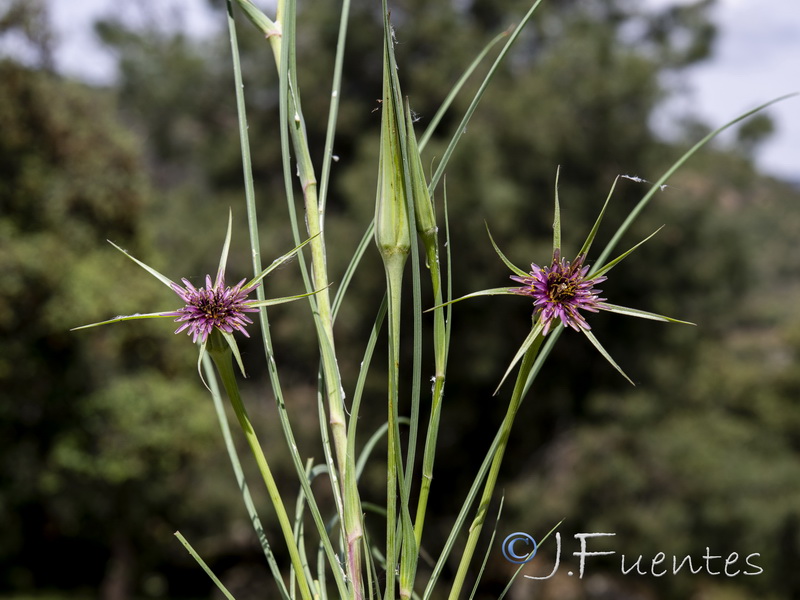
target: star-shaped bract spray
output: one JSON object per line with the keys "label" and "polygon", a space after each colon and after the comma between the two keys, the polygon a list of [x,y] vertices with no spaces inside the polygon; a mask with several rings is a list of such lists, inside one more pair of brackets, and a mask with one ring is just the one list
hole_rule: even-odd
{"label": "star-shaped bract spray", "polygon": [[637,248],[655,235],[658,230],[621,255],[593,272],[585,261],[596,235],[615,187],[615,181],[599,215],[575,259],[571,261],[562,258],[561,239],[560,208],[558,196],[558,177],[556,177],[556,186],[553,231],[553,255],[550,264],[543,267],[533,263],[529,272],[520,269],[510,262],[498,247],[489,233],[490,240],[496,252],[513,273],[511,279],[523,285],[519,287],[487,289],[467,295],[455,301],[478,296],[506,294],[527,296],[533,300],[534,312],[533,327],[513,359],[499,385],[505,381],[512,369],[534,343],[544,337],[560,324],[583,333],[611,365],[630,382],[633,383],[606,351],[592,332],[582,311],[594,313],[605,311],[657,321],[688,324],[692,323],[649,312],[611,304],[599,296],[601,290],[594,287],[608,278],[604,275]]}
{"label": "star-shaped bract spray", "polygon": [[210,274],[205,277],[205,287],[195,288],[185,277],[181,280],[184,286],[178,284],[136,258],[112,242],[111,244],[168,287],[184,302],[184,306],[173,311],[118,316],[112,319],[75,328],[83,329],[123,321],[148,318],[176,317],[175,321],[182,324],[176,329],[175,334],[188,330],[193,342],[200,342],[200,352],[198,360],[198,371],[210,337],[213,343],[214,331],[218,332],[224,338],[231,350],[243,375],[245,371],[233,332],[238,331],[249,337],[245,327],[253,322],[246,313],[258,312],[259,308],[288,302],[311,295],[307,294],[264,300],[249,300],[248,296],[261,285],[261,281],[272,271],[293,257],[310,239],[275,260],[257,276],[249,281],[243,279],[232,287],[225,285],[225,273],[231,238],[233,215],[229,214],[228,227],[217,273],[213,283]]}

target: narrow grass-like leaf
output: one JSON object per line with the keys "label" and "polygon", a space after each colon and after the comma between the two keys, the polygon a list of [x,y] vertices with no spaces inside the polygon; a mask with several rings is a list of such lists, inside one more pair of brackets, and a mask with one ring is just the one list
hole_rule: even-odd
{"label": "narrow grass-like leaf", "polygon": [[373,241],[374,229],[374,218],[370,222],[346,268],[341,281],[338,285],[337,289],[332,305],[332,317],[335,321],[337,315],[356,270],[367,249],[370,248]]}
{"label": "narrow grass-like leaf", "polygon": [[319,199],[321,218],[324,218],[331,167],[334,157],[333,150],[341,91],[341,83],[351,1],[343,0],[340,12],[339,27],[331,90],[331,101],[329,109],[320,185]]}
{"label": "narrow grass-like leaf", "polygon": [[315,290],[314,292],[285,297],[266,299],[262,301],[257,301],[249,302],[248,305],[254,307],[267,307],[290,302],[316,294],[323,290]]}
{"label": "narrow grass-like leaf", "polygon": [[600,343],[591,331],[582,328],[581,331],[589,340],[607,361],[632,385],[635,385],[633,381],[629,378]]}
{"label": "narrow grass-like leaf", "polygon": [[432,571],[422,596],[423,600],[430,600],[443,570],[459,536],[463,529],[469,512],[480,490],[481,485],[485,479],[502,437],[502,432],[498,431],[483,460],[467,493]]}
{"label": "narrow grass-like leaf", "polygon": [[420,139],[419,144],[420,150],[424,149],[445,114],[460,91],[471,76],[477,67],[483,60],[490,50],[502,39],[510,34],[510,30],[506,30],[496,36],[489,42],[472,62],[450,91],[430,122],[428,126]]}
{"label": "narrow grass-like leaf", "polygon": [[[348,452],[351,456],[355,456],[356,433],[364,387],[374,353],[380,331],[388,309],[388,302],[386,294],[384,294],[366,346],[355,388],[348,431]],[[368,443],[362,450],[362,454],[356,466],[356,479],[363,469],[364,453],[368,453],[372,450]]]}
{"label": "narrow grass-like leaf", "polygon": [[466,131],[468,124],[485,92],[499,67],[503,62],[512,47],[542,1],[536,0],[512,33],[487,74],[475,95],[454,134],[429,184],[429,189],[432,193],[444,173],[449,160],[460,140]]}
{"label": "narrow grass-like leaf", "polygon": [[492,532],[480,567],[475,577],[474,585],[468,600],[473,600],[480,584],[493,546],[496,535],[499,522],[502,512],[505,497],[501,494],[500,503]]}
{"label": "narrow grass-like leaf", "polygon": [[384,422],[369,438],[362,449],[356,464],[356,469],[357,477],[360,477],[366,465],[367,461],[371,455],[377,443],[386,435],[388,427],[388,423]]}
{"label": "narrow grass-like leaf", "polygon": [[203,560],[197,553],[191,545],[178,530],[174,534],[184,546],[190,554],[207,574],[217,587],[228,600],[236,600],[227,589]]}
{"label": "narrow grass-like leaf", "polygon": [[[510,589],[512,585],[516,578],[527,563],[524,563],[519,565],[519,566],[516,570],[501,594],[498,596],[497,600],[502,600]],[[542,547],[542,545],[555,531],[563,522],[564,519],[562,519],[537,543],[537,549]]]}
{"label": "narrow grass-like leaf", "polygon": [[[306,551],[305,537],[304,518],[306,503],[306,498],[302,485],[297,497],[295,507],[295,514],[293,528],[295,539],[298,539],[298,547],[303,565],[305,576],[308,581],[313,582],[315,578],[312,574],[310,568],[310,563]],[[313,459],[308,459],[306,463],[306,478],[309,482],[313,481],[313,477],[314,470]],[[327,473],[327,467],[322,465],[322,469]]]}

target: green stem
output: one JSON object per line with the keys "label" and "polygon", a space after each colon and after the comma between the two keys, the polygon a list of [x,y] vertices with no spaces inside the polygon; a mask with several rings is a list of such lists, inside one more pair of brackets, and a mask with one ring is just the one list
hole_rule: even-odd
{"label": "green stem", "polygon": [[433,472],[445,379],[445,373],[447,357],[447,350],[444,311],[441,288],[441,273],[436,249],[438,245],[434,244],[427,248],[427,257],[433,289],[434,303],[437,307],[434,311],[434,352],[435,372],[433,383],[432,403],[423,457],[421,484],[414,526],[416,545],[420,547],[430,489],[432,484]]}
{"label": "green stem", "polygon": [[393,259],[385,258],[387,282],[389,346],[388,387],[387,475],[386,522],[386,585],[385,600],[392,600],[395,596],[395,569],[398,561],[397,552],[397,497],[398,477],[397,468],[401,463],[398,420],[399,350],[401,291],[405,255],[395,254]]}
{"label": "green stem", "polygon": [[517,377],[511,400],[500,430],[500,438],[490,469],[478,507],[476,515],[470,527],[467,541],[448,600],[456,600],[459,596],[486,517],[497,480],[504,454],[516,414],[525,394],[526,383],[530,372],[534,365],[543,338],[540,334],[536,340],[526,352],[523,357]]}
{"label": "green stem", "polygon": [[[356,486],[354,457],[347,452],[347,426],[344,410],[344,395],[335,349],[323,222],[317,191],[317,181],[311,159],[296,80],[293,75],[295,69],[293,52],[295,5],[293,1],[282,0],[278,2],[276,20],[283,28],[283,35],[268,37],[281,78],[281,95],[287,99],[282,105],[282,127],[287,126],[297,161],[297,171],[303,193],[308,234],[312,239],[310,246],[312,262],[312,289],[321,291],[311,300],[317,325],[331,432],[339,473],[344,513],[341,517],[347,544],[347,568],[353,600],[361,600],[363,596],[361,573],[361,553],[360,546],[363,533],[360,497]],[[287,177],[287,194],[291,197],[291,183]],[[288,148],[283,154],[289,155]],[[284,171],[289,172],[287,164]]]}
{"label": "green stem", "polygon": [[234,411],[255,459],[276,513],[289,553],[303,600],[312,600],[312,594],[304,574],[304,567],[293,532],[292,526],[266,459],[241,398],[234,370],[231,350],[217,330],[214,330],[209,338],[208,351],[218,371]]}

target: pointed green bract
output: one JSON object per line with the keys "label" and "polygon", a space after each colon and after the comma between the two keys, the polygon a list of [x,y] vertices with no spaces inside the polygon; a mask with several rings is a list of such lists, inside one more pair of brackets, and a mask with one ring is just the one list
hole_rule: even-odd
{"label": "pointed green bract", "polygon": [[162,274],[133,256],[110,240],[108,240],[110,244],[144,269],[168,287],[172,289],[174,285],[174,282]]}
{"label": "pointed green bract", "polygon": [[537,321],[525,339],[510,363],[493,394],[496,395],[511,372],[516,365],[536,342],[541,342],[542,332],[544,328],[543,324]]}
{"label": "pointed green bract", "polygon": [[560,168],[560,166],[557,168],[554,189],[554,210],[553,233],[553,256],[560,255],[561,249],[561,226],[560,209],[558,188]]}
{"label": "pointed green bract", "polygon": [[243,376],[246,377],[246,373],[238,346],[238,345],[232,333],[220,331],[221,334],[230,349]]}
{"label": "pointed green bract", "polygon": [[[244,287],[249,287],[259,283],[269,274],[274,270],[295,257],[299,251],[313,240],[315,236],[309,238],[285,254],[272,261],[272,263],[258,275],[244,285]],[[309,294],[302,295],[296,297],[306,297],[312,294],[317,293],[322,290],[317,290]]]}
{"label": "pointed green bract", "polygon": [[226,266],[229,252],[232,229],[232,211],[229,210],[229,216],[226,234],[220,258],[215,285],[220,286],[224,280]]}
{"label": "pointed green bract", "polygon": [[590,341],[606,360],[632,385],[636,385],[633,382],[624,372],[603,347],[594,335],[589,330],[583,329],[581,331]]}
{"label": "pointed green bract", "polygon": [[123,321],[153,318],[161,318],[170,317],[174,316],[170,313],[159,312],[161,313],[154,313],[138,314],[119,316],[115,317],[115,318],[103,321],[71,328],[70,331],[75,331]]}
{"label": "pointed green bract", "polygon": [[590,271],[590,275],[593,277],[597,277],[602,276],[635,250],[640,246],[656,235],[665,226],[662,226],[646,238],[641,241],[624,253],[595,271]]}
{"label": "pointed green bract", "polygon": [[321,292],[323,290],[316,290],[312,292],[300,294],[292,296],[283,297],[268,299],[261,301],[251,301],[248,305],[252,307],[267,307],[286,303],[312,296]]}
{"label": "pointed green bract", "polygon": [[605,310],[618,314],[652,320],[679,324],[696,325],[695,323],[676,319],[662,315],[645,311],[624,307],[603,302],[599,305]]}
{"label": "pointed green bract", "polygon": [[424,312],[430,312],[442,307],[451,305],[458,302],[471,298],[483,296],[504,295],[516,295],[512,292],[510,292],[508,287],[504,287],[500,288],[492,288],[471,293],[450,301],[441,304],[428,309]]}
{"label": "pointed green bract", "polygon": [[585,256],[587,255],[596,236],[614,190],[619,177],[617,176],[614,181],[603,206],[595,222],[578,254]]}
{"label": "pointed green bract", "polygon": [[506,266],[512,271],[518,275],[523,276],[527,275],[527,272],[520,269],[513,264],[504,254],[497,245],[494,240],[492,236],[487,223],[485,223],[486,229],[491,243],[495,251],[501,259]]}

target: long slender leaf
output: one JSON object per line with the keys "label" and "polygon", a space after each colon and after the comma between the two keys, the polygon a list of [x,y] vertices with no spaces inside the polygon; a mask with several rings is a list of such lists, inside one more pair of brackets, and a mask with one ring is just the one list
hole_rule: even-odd
{"label": "long slender leaf", "polygon": [[213,581],[218,588],[228,600],[236,600],[227,589],[203,560],[197,553],[191,545],[178,530],[174,534],[184,546],[190,554]]}
{"label": "long slender leaf", "polygon": [[[279,418],[295,469],[309,503],[309,509],[323,545],[340,597],[344,598],[349,597],[343,571],[339,567],[336,554],[327,536],[325,524],[305,475],[304,466],[297,451],[297,445],[286,411],[280,380],[274,359],[268,317],[266,308],[262,307],[260,311],[262,341],[267,359],[268,371],[278,410]],[[256,277],[262,272],[257,220],[244,97],[242,92],[243,86],[233,11],[229,0],[228,5],[228,21],[234,67],[234,72],[237,107],[245,183],[245,191],[253,268]],[[287,81],[288,56],[284,53],[280,60],[282,77],[280,85],[283,91],[280,95],[281,111],[284,117],[288,111],[288,106],[286,89]],[[291,176],[290,165],[284,160],[284,177],[287,189],[288,204],[293,208]],[[281,142],[284,158],[289,157],[287,128],[285,119],[281,119]],[[313,292],[302,257],[299,262],[306,281],[307,292]],[[290,216],[294,221],[296,244],[301,246],[295,215],[291,211]],[[266,300],[262,285],[256,291],[259,302]],[[315,296],[311,295],[308,300],[313,304]],[[281,44],[287,42],[282,35]]]}
{"label": "long slender leaf", "polygon": [[447,561],[454,547],[455,543],[465,524],[470,510],[480,490],[481,485],[485,479],[502,437],[502,432],[498,431],[484,458],[466,495],[458,514],[432,571],[422,596],[423,600],[429,600],[432,595]]}
{"label": "long slender leaf", "polygon": [[474,72],[477,67],[483,60],[488,53],[500,40],[509,35],[510,31],[506,30],[496,36],[489,42],[472,62],[449,92],[442,104],[437,111],[420,139],[419,144],[420,150],[424,149],[430,139],[447,111],[458,94]]}
{"label": "long slender leaf", "polygon": [[468,125],[480,101],[499,67],[503,62],[512,47],[540,4],[542,0],[536,0],[512,33],[484,79],[454,134],[429,184],[429,190],[433,193],[446,168],[453,153],[461,138],[465,134]]}
{"label": "long slender leaf", "polygon": [[649,192],[644,196],[630,213],[603,250],[599,258],[595,261],[594,268],[590,275],[603,266],[609,255],[617,245],[624,234],[638,217],[641,212],[654,196],[674,173],[699,150],[718,135],[735,124],[778,102],[798,95],[796,92],[776,98],[740,115],[711,132],[699,141],[679,158],[652,186]]}

